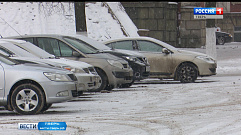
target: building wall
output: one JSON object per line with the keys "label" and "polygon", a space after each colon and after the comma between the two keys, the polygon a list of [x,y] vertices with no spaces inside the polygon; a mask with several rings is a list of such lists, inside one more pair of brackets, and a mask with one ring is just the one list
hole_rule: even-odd
{"label": "building wall", "polygon": [[132,20],[138,29],[148,29],[149,31],[147,35],[147,36],[155,38],[168,43],[174,46],[177,46],[177,4],[173,3],[171,4],[167,2],[121,2],[126,12]]}
{"label": "building wall", "polygon": [[206,41],[205,36],[206,38],[206,32],[205,25],[206,21],[204,20],[198,19],[194,19],[193,10],[193,8],[183,7],[181,7],[180,12],[180,22],[179,33],[180,37],[178,39],[178,47],[199,47],[204,46]]}

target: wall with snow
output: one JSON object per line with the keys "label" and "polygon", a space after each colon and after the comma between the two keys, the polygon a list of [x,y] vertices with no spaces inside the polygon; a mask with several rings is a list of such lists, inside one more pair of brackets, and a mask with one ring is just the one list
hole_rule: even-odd
{"label": "wall with snow", "polygon": [[[108,7],[107,7],[102,3],[104,2],[95,2],[91,3],[87,3],[85,8],[86,16],[87,33],[88,37],[89,37],[98,41],[104,41],[108,39],[119,38],[129,36],[133,37],[134,36],[139,36],[137,33],[138,29],[137,28],[129,17],[126,13],[123,7],[120,2],[106,2],[117,18],[118,18],[119,22],[115,19],[113,18],[112,14],[108,12]],[[122,26],[128,35],[125,35],[124,32],[121,30]]]}
{"label": "wall with snow", "polygon": [[4,37],[11,36],[16,36],[20,34],[22,35],[29,34],[76,34],[75,21],[74,3],[64,2],[0,2],[0,35]]}

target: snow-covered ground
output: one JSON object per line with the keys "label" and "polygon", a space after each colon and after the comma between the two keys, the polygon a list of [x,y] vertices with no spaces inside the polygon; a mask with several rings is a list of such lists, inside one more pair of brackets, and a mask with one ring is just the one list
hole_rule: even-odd
{"label": "snow-covered ground", "polygon": [[[194,83],[182,84],[176,81],[167,80],[149,79],[135,83],[131,88],[119,89],[115,89],[109,93],[88,93],[70,102],[55,104],[46,112],[42,114],[28,116],[20,115],[4,110],[0,110],[0,134],[77,134],[92,135],[117,135],[169,135],[236,135],[240,134],[241,124],[241,119],[240,115],[241,111],[241,60],[240,53],[241,43],[230,43],[223,46],[219,45],[217,50],[218,60],[218,66],[217,75],[213,76],[200,78]],[[18,123],[37,123],[39,122],[66,122],[67,126],[67,131],[62,131],[18,130]],[[205,53],[205,49],[195,49],[187,48],[186,49]]]}

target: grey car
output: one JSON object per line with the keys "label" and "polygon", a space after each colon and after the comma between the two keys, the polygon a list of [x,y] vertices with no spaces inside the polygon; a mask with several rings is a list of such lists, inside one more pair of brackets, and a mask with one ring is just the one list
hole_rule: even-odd
{"label": "grey car", "polygon": [[9,56],[18,61],[27,62],[33,62],[49,64],[69,70],[70,70],[75,73],[75,74],[78,79],[78,89],[80,90],[78,95],[81,95],[82,92],[88,90],[90,91],[99,88],[100,82],[101,81],[99,76],[92,65],[88,64],[84,62],[76,61],[71,60],[62,58],[56,58],[55,56],[50,54],[36,46],[30,43],[23,40],[4,39],[0,39],[0,50],[2,54],[5,53],[5,56]]}
{"label": "grey car", "polygon": [[133,70],[133,82],[130,84],[128,84],[121,87],[127,87],[131,86],[134,82],[136,80],[140,80],[145,79],[149,77],[150,69],[150,65],[148,62],[147,58],[142,54],[135,51],[126,50],[118,49],[113,49],[113,50],[109,47],[102,43],[92,39],[85,36],[79,35],[74,35],[73,38],[75,37],[87,43],[86,45],[88,45],[93,48],[101,52],[105,53],[109,53],[116,56],[124,59],[128,62],[130,66]]}
{"label": "grey car", "polygon": [[16,37],[5,37],[7,38],[16,39],[20,39],[28,41],[34,44],[44,50],[56,56],[79,61],[83,61],[90,64],[94,66],[97,72],[101,78],[101,84],[97,91],[104,90],[102,89],[110,90],[114,88],[116,88],[124,84],[128,84],[132,82],[133,80],[133,71],[130,67],[128,63],[128,62],[121,58],[115,56],[108,53],[101,53],[90,47],[87,46],[85,42],[78,40],[68,36],[52,34],[43,34],[39,35],[24,35]]}
{"label": "grey car", "polygon": [[20,64],[14,60],[11,59],[0,54],[0,97],[0,106],[5,106],[9,110],[13,110],[20,114],[34,114],[45,111],[54,103],[64,102],[72,99],[76,96],[72,93],[76,93],[77,89],[76,88],[77,79],[73,73],[67,70],[64,70],[60,68],[54,68],[54,67],[36,64]]}

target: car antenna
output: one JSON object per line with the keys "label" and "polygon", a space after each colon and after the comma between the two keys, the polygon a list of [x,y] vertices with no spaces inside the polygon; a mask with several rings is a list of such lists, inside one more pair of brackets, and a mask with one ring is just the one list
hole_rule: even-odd
{"label": "car antenna", "polygon": [[[21,33],[19,33],[6,21],[1,17],[0,17],[3,21],[7,23],[10,27],[22,37],[20,34]],[[1,37],[2,39],[2,34]]]}

